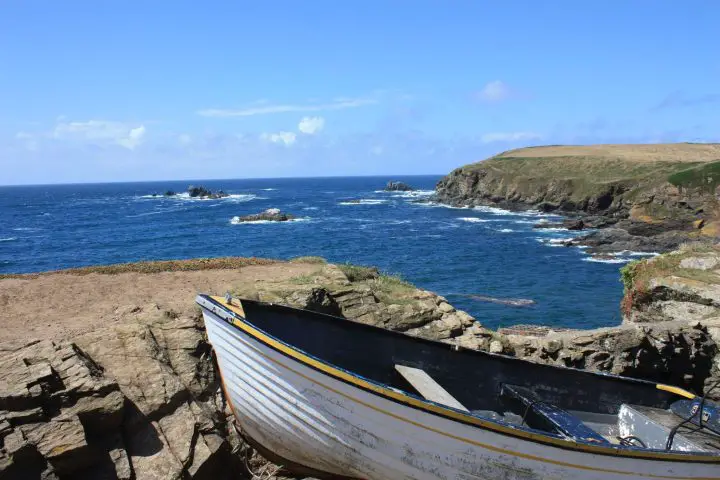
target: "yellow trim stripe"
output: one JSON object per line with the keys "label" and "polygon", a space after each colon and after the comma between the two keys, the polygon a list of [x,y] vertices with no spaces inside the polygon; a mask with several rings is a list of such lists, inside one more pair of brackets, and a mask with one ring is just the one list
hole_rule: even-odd
{"label": "yellow trim stripe", "polygon": [[[415,399],[399,392],[367,382],[357,377],[318,361],[294,349],[288,347],[244,322],[233,319],[233,325],[260,341],[303,363],[344,381],[392,398],[420,409],[437,413],[494,431],[516,437],[527,438],[545,444],[555,445],[565,449],[584,451],[590,453],[662,460],[678,460],[687,462],[712,463],[720,463],[720,457],[626,450],[617,448],[578,444],[521,430],[514,429],[482,420],[476,417]],[[457,437],[442,431],[438,431],[387,412],[348,396],[327,386],[322,385],[332,391],[380,412],[410,423],[465,442],[511,455],[524,456],[524,454],[504,450],[488,445],[480,444],[468,439]],[[227,305],[222,297],[209,297],[233,313],[238,313],[233,305]],[[547,459],[530,456],[528,458],[540,461],[556,463]],[[561,463],[557,464],[584,469],[589,467]],[[286,368],[313,382],[317,383],[285,365],[281,364]],[[607,470],[608,473],[637,474]],[[705,477],[696,477],[700,480],[706,480]],[[661,476],[656,478],[678,478]],[[716,480],[720,477],[706,477]]]}
{"label": "yellow trim stripe", "polygon": [[656,387],[658,390],[662,390],[690,399],[694,399],[697,397],[692,393],[679,387],[663,384],[657,384]]}

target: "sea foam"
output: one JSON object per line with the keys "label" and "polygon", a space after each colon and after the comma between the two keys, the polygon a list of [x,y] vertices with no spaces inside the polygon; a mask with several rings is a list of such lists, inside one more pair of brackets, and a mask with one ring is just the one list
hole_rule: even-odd
{"label": "sea foam", "polygon": [[378,205],[388,202],[384,199],[361,199],[357,201],[344,201],[337,203],[340,205]]}

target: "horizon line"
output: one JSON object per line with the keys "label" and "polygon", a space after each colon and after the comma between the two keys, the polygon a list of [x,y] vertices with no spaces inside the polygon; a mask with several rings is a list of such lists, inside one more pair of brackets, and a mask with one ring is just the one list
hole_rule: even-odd
{"label": "horizon line", "polygon": [[399,174],[355,175],[339,175],[317,176],[298,176],[276,177],[258,177],[236,178],[207,178],[201,179],[197,178],[177,179],[139,180],[107,181],[99,181],[56,183],[44,183],[32,184],[28,183],[8,184],[0,185],[0,188],[33,187],[54,186],[93,185],[141,184],[146,183],[173,182],[204,182],[227,181],[250,180],[277,180],[300,179],[325,179],[348,178],[374,178],[399,177],[446,176],[446,173],[436,173],[432,174]]}

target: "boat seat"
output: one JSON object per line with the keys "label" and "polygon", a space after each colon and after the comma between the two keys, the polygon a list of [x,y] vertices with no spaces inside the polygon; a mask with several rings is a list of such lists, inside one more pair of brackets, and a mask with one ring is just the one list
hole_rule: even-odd
{"label": "boat seat", "polygon": [[395,370],[414,388],[426,399],[441,404],[466,412],[470,411],[457,400],[422,369],[400,365],[395,365]]}
{"label": "boat seat", "polygon": [[584,422],[574,415],[556,406],[541,399],[527,387],[503,384],[501,388],[500,395],[503,402],[507,407],[523,416],[525,423],[530,427],[553,432],[575,440],[590,442],[600,444],[609,444],[608,440],[598,433],[584,424]]}
{"label": "boat seat", "polygon": [[[622,437],[632,435],[642,440],[648,448],[664,450],[671,430],[680,424],[684,419],[670,411],[646,406],[621,404],[618,420],[619,432]],[[685,451],[707,452],[720,453],[720,436],[705,428],[700,429],[692,423],[687,423],[678,429],[672,444],[672,450]]]}

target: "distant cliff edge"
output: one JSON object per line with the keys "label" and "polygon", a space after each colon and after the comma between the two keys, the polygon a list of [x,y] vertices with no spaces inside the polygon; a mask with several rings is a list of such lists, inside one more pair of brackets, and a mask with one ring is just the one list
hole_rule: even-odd
{"label": "distant cliff edge", "polygon": [[442,179],[437,186],[437,201],[456,206],[492,206],[509,209],[536,209],[584,218],[586,225],[605,229],[589,234],[586,242],[599,253],[617,251],[635,247],[663,252],[677,248],[681,243],[696,240],[711,240],[720,238],[720,144],[655,144],[651,145],[612,145],[531,147],[507,151],[485,160],[458,168]]}

